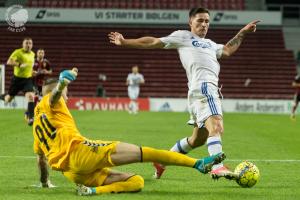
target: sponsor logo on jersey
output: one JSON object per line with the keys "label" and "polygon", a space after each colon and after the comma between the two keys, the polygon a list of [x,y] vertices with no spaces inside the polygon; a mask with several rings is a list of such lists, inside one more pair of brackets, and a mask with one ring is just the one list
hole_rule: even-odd
{"label": "sponsor logo on jersey", "polygon": [[193,39],[192,44],[194,47],[206,48],[210,48],[213,46],[208,42],[200,42],[196,40],[194,40]]}

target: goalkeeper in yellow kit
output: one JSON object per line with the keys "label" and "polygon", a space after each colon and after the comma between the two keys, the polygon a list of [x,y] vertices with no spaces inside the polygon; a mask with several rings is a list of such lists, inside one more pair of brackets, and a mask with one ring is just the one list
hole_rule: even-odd
{"label": "goalkeeper in yellow kit", "polygon": [[142,177],[138,175],[116,171],[111,169],[111,167],[140,162],[156,162],[168,165],[175,165],[195,168],[197,170],[202,173],[208,173],[213,165],[218,163],[225,159],[224,153],[220,153],[212,156],[201,159],[195,159],[179,153],[156,149],[148,147],[141,147],[131,144],[115,141],[90,140],[82,136],[79,132],[76,126],[73,118],[68,109],[66,104],[67,96],[67,85],[76,79],[78,71],[75,67],[71,70],[66,70],[60,73],[59,80],[54,79],[50,79],[45,82],[43,88],[43,97],[35,109],[35,115],[33,127],[34,145],[34,151],[37,155],[38,164],[40,172],[40,182],[43,187],[51,187],[52,185],[49,180],[48,175],[47,162],[53,170],[61,171],[68,179],[77,184],[77,191],[79,195],[90,195],[107,193],[130,192],[140,191],[144,186],[144,181]]}

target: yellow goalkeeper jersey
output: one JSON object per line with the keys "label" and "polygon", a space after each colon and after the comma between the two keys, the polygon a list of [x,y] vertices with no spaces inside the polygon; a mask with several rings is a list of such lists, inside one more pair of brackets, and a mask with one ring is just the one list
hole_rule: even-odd
{"label": "yellow goalkeeper jersey", "polygon": [[62,171],[67,170],[67,162],[69,158],[69,154],[73,151],[77,144],[82,142],[86,139],[82,136],[81,136],[75,124],[75,122],[71,114],[68,109],[62,96],[57,103],[52,107],[50,107],[49,99],[51,94],[50,92],[49,94],[43,97],[36,107],[35,110],[33,129],[34,143],[34,152],[38,154],[44,153],[48,160],[48,162],[52,169]]}
{"label": "yellow goalkeeper jersey", "polygon": [[32,73],[33,69],[35,55],[34,52],[30,51],[31,52],[25,52],[23,48],[19,48],[21,49],[16,49],[10,56],[9,58],[21,64],[26,64],[26,67],[22,67],[22,68],[18,66],[14,66],[14,76],[21,78],[28,78],[32,77]]}

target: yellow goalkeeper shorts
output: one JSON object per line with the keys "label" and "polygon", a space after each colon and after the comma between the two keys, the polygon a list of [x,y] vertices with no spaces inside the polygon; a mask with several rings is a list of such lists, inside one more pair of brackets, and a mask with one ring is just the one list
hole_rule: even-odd
{"label": "yellow goalkeeper shorts", "polygon": [[69,171],[63,172],[64,176],[68,178],[71,181],[77,184],[82,184],[89,187],[95,187],[102,186],[104,182],[110,173],[110,169],[108,168],[104,168],[95,171],[89,174],[80,174]]}
{"label": "yellow goalkeeper shorts", "polygon": [[90,140],[86,140],[76,145],[72,151],[69,156],[68,171],[79,174],[89,174],[101,169],[114,166],[111,159],[111,154],[115,152],[116,152],[116,145],[120,142],[118,141],[108,141],[94,140],[96,141]]}

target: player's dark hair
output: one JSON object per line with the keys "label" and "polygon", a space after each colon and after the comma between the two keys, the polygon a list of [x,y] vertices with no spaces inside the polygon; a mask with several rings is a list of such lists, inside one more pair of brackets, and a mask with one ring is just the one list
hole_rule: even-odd
{"label": "player's dark hair", "polygon": [[46,51],[42,48],[38,48],[40,49],[37,49],[37,51]]}
{"label": "player's dark hair", "polygon": [[189,18],[194,17],[196,14],[201,13],[208,13],[206,14],[210,15],[209,10],[205,8],[201,7],[195,7],[197,8],[192,8],[189,12]]}
{"label": "player's dark hair", "polygon": [[49,85],[54,83],[58,83],[58,79],[56,78],[50,78],[46,80],[45,79],[43,86]]}
{"label": "player's dark hair", "polygon": [[31,40],[33,39],[29,37],[25,37],[24,39],[23,37],[23,41],[27,40]]}

